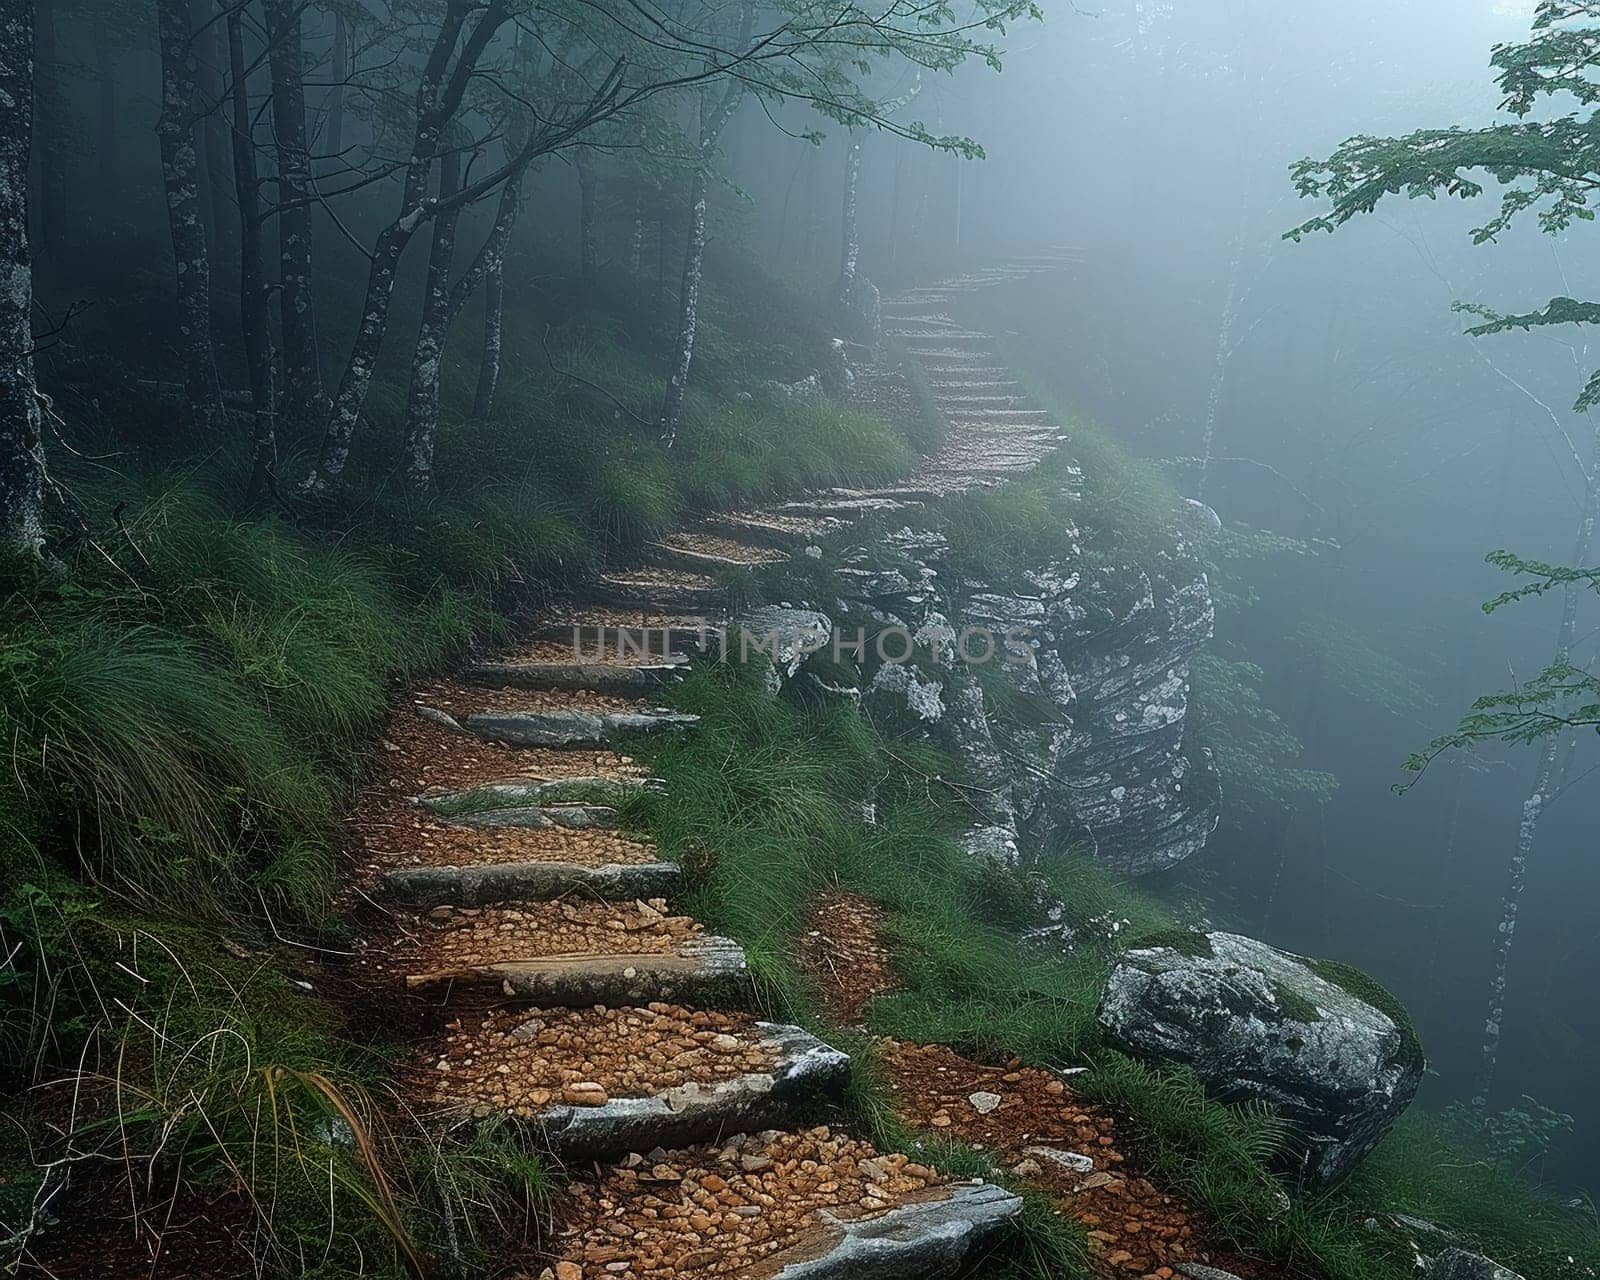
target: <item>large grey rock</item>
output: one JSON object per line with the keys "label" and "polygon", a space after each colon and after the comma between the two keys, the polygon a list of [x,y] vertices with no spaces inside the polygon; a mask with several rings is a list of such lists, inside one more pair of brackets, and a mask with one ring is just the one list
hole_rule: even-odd
{"label": "large grey rock", "polygon": [[1225,1101],[1262,1100],[1271,1103],[1296,1129],[1293,1157],[1298,1171],[1309,1183],[1326,1184],[1343,1177],[1380,1140],[1414,1096],[1424,1071],[1420,1046],[1397,1002],[1354,971],[1287,953],[1255,939],[1221,932],[1179,935],[1125,951],[1109,976],[1097,1016],[1111,1041],[1138,1059],[1191,1068],[1210,1094]]}
{"label": "large grey rock", "polygon": [[1427,1280],[1524,1280],[1519,1274],[1497,1263],[1483,1255],[1453,1247],[1446,1250],[1433,1260],[1427,1271]]}
{"label": "large grey rock", "polygon": [[730,638],[730,659],[742,661],[756,653],[764,653],[783,676],[793,676],[809,655],[826,649],[832,637],[833,624],[828,615],[813,609],[783,605],[755,607],[740,618]]}
{"label": "large grey rock", "polygon": [[1174,559],[1173,580],[1154,582],[1147,575],[1107,570],[1086,575],[1041,574],[1040,583],[1060,585],[1046,596],[1035,659],[1040,681],[1061,715],[1060,725],[1048,734],[1039,784],[1024,816],[1023,831],[1038,844],[1079,841],[1104,863],[1131,875],[1166,869],[1200,852],[1219,819],[1219,790],[1209,756],[1186,749],[1189,660],[1212,636],[1215,615],[1208,584],[1198,567]]}

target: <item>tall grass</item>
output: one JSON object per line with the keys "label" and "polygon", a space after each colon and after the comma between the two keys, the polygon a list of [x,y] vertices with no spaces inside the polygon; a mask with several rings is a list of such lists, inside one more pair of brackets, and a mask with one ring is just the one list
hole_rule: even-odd
{"label": "tall grass", "polygon": [[[1406,1280],[1414,1265],[1402,1235],[1373,1216],[1389,1210],[1432,1218],[1536,1280],[1583,1275],[1600,1260],[1592,1208],[1572,1209],[1493,1162],[1464,1135],[1422,1115],[1408,1119],[1348,1183],[1329,1192],[1298,1191],[1273,1172],[1288,1132],[1267,1107],[1214,1102],[1192,1075],[1141,1064],[1104,1044],[1094,1015],[1108,967],[1127,941],[1197,918],[1205,905],[1188,897],[1160,897],[1081,860],[1057,859],[1040,872],[1063,911],[1048,947],[1018,942],[1018,928],[1034,922],[1031,891],[1010,873],[977,864],[951,840],[964,815],[942,779],[960,777],[953,763],[916,738],[895,736],[855,708],[769,694],[757,670],[700,665],[673,695],[680,706],[703,716],[699,734],[641,747],[668,785],[671,802],[654,806],[651,822],[664,848],[691,868],[697,915],[748,945],[772,1014],[819,1026],[816,996],[792,962],[816,891],[837,885],[864,893],[887,907],[887,934],[901,987],[868,1006],[873,1033],[949,1045],[991,1061],[1015,1057],[1047,1067],[1088,1066],[1073,1088],[1115,1111],[1139,1155],[1165,1186],[1201,1210],[1214,1239],[1328,1280]],[[857,1070],[847,1103],[852,1121],[877,1142],[927,1152],[894,1116],[893,1101],[875,1075],[870,1041],[821,1027],[855,1055]],[[1042,1233],[1035,1205],[1023,1241],[996,1273],[1035,1278],[1082,1274],[1071,1235]],[[932,1152],[952,1169],[1004,1177],[972,1152]],[[865,821],[861,805],[875,805],[875,822]]]}

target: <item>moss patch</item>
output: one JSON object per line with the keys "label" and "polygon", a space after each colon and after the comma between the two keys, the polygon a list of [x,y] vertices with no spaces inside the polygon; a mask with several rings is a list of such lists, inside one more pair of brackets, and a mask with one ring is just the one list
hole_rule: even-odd
{"label": "moss patch", "polygon": [[1307,1023],[1322,1020],[1322,1012],[1314,1003],[1285,984],[1275,981],[1271,985],[1273,995],[1285,1019],[1297,1022]]}
{"label": "moss patch", "polygon": [[1408,1011],[1402,1002],[1368,974],[1350,965],[1331,960],[1307,959],[1307,966],[1320,978],[1376,1008],[1394,1022],[1402,1040],[1393,1061],[1409,1069],[1421,1070],[1426,1061],[1421,1041]]}

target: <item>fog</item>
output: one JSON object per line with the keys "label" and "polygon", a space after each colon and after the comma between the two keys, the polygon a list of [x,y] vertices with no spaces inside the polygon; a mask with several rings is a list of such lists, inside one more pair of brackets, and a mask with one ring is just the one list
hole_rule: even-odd
{"label": "fog", "polygon": [[[1189,746],[1221,767],[1221,820],[1201,852],[1140,882],[1169,903],[1205,902],[1205,924],[1367,970],[1410,1008],[1428,1058],[1419,1110],[1471,1103],[1489,1063],[1488,1109],[1538,1130],[1526,1171],[1568,1196],[1599,1196],[1600,1104],[1589,1078],[1600,1049],[1600,741],[1594,732],[1600,615],[1592,546],[1596,420],[1572,407],[1600,363],[1591,322],[1470,336],[1467,328],[1589,294],[1600,271],[1600,235],[1583,212],[1547,233],[1529,212],[1482,236],[1501,194],[1397,193],[1327,232],[1328,190],[1297,192],[1292,167],[1355,138],[1506,121],[1490,50],[1529,39],[1535,0],[1354,0],[1319,7],[1272,0],[1069,0],[887,9],[950,39],[939,57],[850,4],[594,3],[161,0],[167,57],[153,16],[113,0],[38,0],[33,154],[0,145],[0,214],[17,244],[8,352],[33,444],[0,423],[0,533],[35,556],[4,617],[31,656],[62,617],[96,628],[171,626],[264,705],[317,723],[318,813],[286,845],[319,848],[297,948],[346,957],[336,914],[338,807],[396,689],[622,558],[648,557],[676,524],[841,489],[861,451],[862,486],[899,484],[934,449],[913,430],[862,422],[916,385],[895,347],[854,333],[860,275],[892,297],[1045,253],[1052,270],[1014,273],[946,323],[981,327],[1070,438],[1101,432],[1223,525],[1202,548],[1218,624],[1188,683]],[[409,617],[461,596],[437,643],[342,640],[365,659],[359,713],[294,686],[291,642],[261,656],[204,537],[183,544],[177,571],[155,551],[189,500],[219,527],[269,525],[270,560],[363,566]],[[137,791],[52,775],[59,738],[43,735],[40,820],[76,891],[94,889],[117,841],[192,874],[174,834],[124,803]],[[1559,656],[1564,633],[1574,694],[1553,704],[1577,723],[1525,743],[1476,734],[1407,769],[1486,695],[1527,685]],[[268,830],[211,761],[216,826],[259,861]],[[248,900],[228,907],[279,944],[276,888],[226,865]],[[306,623],[331,636],[365,605],[353,590]],[[1516,924],[1499,1016],[1490,995],[1506,948],[1509,883]],[[459,90],[449,111],[417,89],[429,67]],[[57,564],[44,528],[67,529]],[[1510,551],[1532,575],[1487,562]],[[1579,110],[1562,98],[1533,119]]]}
{"label": "fog", "polygon": [[[1595,364],[1584,330],[1557,329],[1471,338],[1457,302],[1522,312],[1583,291],[1598,253],[1586,223],[1554,238],[1520,224],[1483,246],[1472,241],[1488,200],[1393,199],[1336,232],[1284,237],[1322,208],[1297,196],[1288,168],[1353,136],[1491,122],[1501,102],[1488,61],[1492,46],[1525,38],[1534,5],[1486,1],[1304,8],[1223,0],[1130,3],[1062,6],[1011,33],[1002,76],[973,68],[929,89],[931,119],[980,140],[987,158],[957,162],[874,140],[863,179],[870,270],[892,280],[930,239],[957,261],[982,261],[1019,245],[1073,246],[1083,263],[1069,279],[1019,285],[985,313],[1033,357],[1064,401],[1167,470],[1180,490],[1213,505],[1227,527],[1300,539],[1303,549],[1247,565],[1241,572],[1258,599],[1223,618],[1220,653],[1265,668],[1264,698],[1305,746],[1297,765],[1336,776],[1337,792],[1288,814],[1230,804],[1207,851],[1175,876],[1218,897],[1221,920],[1286,947],[1335,956],[1370,969],[1414,1011],[1430,1060],[1424,1103],[1438,1106],[1472,1097],[1508,865],[1537,761],[1531,748],[1493,744],[1437,759],[1418,780],[1401,767],[1486,693],[1528,681],[1550,661],[1561,606],[1553,596],[1487,615],[1480,606],[1515,584],[1483,558],[1502,547],[1534,560],[1570,564],[1583,502],[1588,423],[1570,407]],[[1558,800],[1547,805],[1519,922],[1493,1106],[1551,1108],[1575,1119],[1553,1148],[1549,1175],[1591,1189],[1600,1117],[1584,1068],[1600,1036],[1600,1013],[1587,995],[1600,960],[1597,746],[1585,729],[1571,738]],[[1578,626],[1577,665],[1594,657],[1600,612],[1586,592]],[[1202,493],[1196,469],[1210,424],[1214,458]],[[769,218],[782,201],[755,196],[751,218]],[[794,181],[786,167],[767,178],[773,191]]]}
{"label": "fog", "polygon": [[[1402,996],[1416,1016],[1431,1062],[1428,1102],[1469,1097],[1485,1009],[1491,945],[1534,762],[1528,749],[1491,747],[1436,762],[1404,797],[1393,794],[1402,759],[1448,728],[1476,695],[1532,677],[1549,660],[1560,605],[1549,599],[1486,617],[1479,606],[1511,584],[1481,557],[1496,548],[1568,564],[1581,511],[1585,422],[1569,409],[1594,360],[1579,329],[1467,338],[1455,301],[1523,311],[1584,290],[1597,250],[1584,224],[1557,238],[1520,226],[1486,247],[1471,243],[1485,210],[1446,199],[1390,202],[1334,234],[1287,242],[1282,234],[1316,211],[1297,199],[1286,172],[1297,158],[1327,154],[1345,137],[1489,120],[1499,101],[1487,64],[1490,46],[1524,37],[1530,6],[1482,3],[1353,4],[1309,10],[1247,3],[1133,4],[1054,14],[998,81],[964,80],[961,106],[992,158],[968,167],[962,236],[1081,245],[1085,268],[1070,285],[1015,297],[1015,326],[1048,353],[1065,395],[1151,458],[1197,456],[1215,383],[1217,458],[1205,496],[1226,522],[1303,538],[1316,549],[1252,572],[1261,599],[1223,623],[1227,648],[1266,667],[1268,698],[1307,747],[1302,763],[1340,779],[1332,799],[1282,820],[1228,815],[1194,874],[1215,884],[1248,932],[1364,964]],[[1576,1130],[1557,1147],[1561,1175],[1591,1187],[1600,1113],[1584,1080],[1600,1024],[1589,990],[1599,962],[1596,752],[1586,731],[1538,840],[1513,961],[1497,1104],[1528,1098],[1576,1117]],[[1366,646],[1397,665],[1391,672],[1321,652],[1313,640]],[[1596,613],[1585,600],[1580,664],[1594,653]],[[1173,478],[1195,493],[1194,467],[1177,466]]]}

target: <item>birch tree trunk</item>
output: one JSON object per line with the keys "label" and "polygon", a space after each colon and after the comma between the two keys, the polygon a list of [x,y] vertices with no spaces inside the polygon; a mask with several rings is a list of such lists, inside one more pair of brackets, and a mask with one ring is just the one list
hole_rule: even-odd
{"label": "birch tree trunk", "polygon": [[682,419],[697,330],[699,294],[702,280],[705,248],[708,176],[702,163],[697,166],[692,181],[687,249],[680,290],[677,343],[660,424],[664,443],[669,449],[674,444]]}
{"label": "birch tree trunk", "polygon": [[[412,364],[403,455],[407,479],[413,489],[424,493],[433,485],[433,457],[439,406],[439,385],[443,351],[450,320],[451,281],[460,208],[454,208],[434,219],[421,322]],[[461,156],[458,150],[449,149],[440,157],[439,196],[443,200],[456,193],[461,185]]]}
{"label": "birch tree trunk", "polygon": [[507,17],[507,0],[490,0],[452,67],[450,63],[471,5],[465,0],[448,0],[441,26],[421,75],[416,102],[417,122],[406,169],[398,216],[380,232],[374,246],[358,329],[330,409],[319,461],[302,486],[307,492],[326,492],[340,485],[386,333],[398,264],[410,241],[428,215],[428,179],[443,131],[454,116],[483,49]]}
{"label": "birch tree trunk", "polygon": [[194,141],[192,105],[195,99],[195,82],[191,64],[189,0],[156,0],[161,61],[162,107],[157,127],[170,232],[174,250],[179,354],[183,366],[186,395],[202,426],[214,425],[220,409],[220,388],[213,347],[210,305],[210,265],[197,185],[198,161]]}
{"label": "birch tree trunk", "polygon": [[[720,137],[742,99],[743,83],[734,78],[715,98],[708,87],[701,90],[699,142],[690,190],[690,214],[684,268],[680,290],[677,342],[660,422],[663,443],[671,448],[680,429],[693,357],[698,321],[698,307],[706,245],[706,217],[711,163]],[[741,20],[742,30],[739,48],[748,44],[753,15],[753,4],[745,3]]]}
{"label": "birch tree trunk", "polygon": [[280,307],[283,341],[284,419],[293,428],[303,428],[319,420],[324,410],[313,287],[312,183],[306,126],[301,5],[298,0],[263,0],[267,20],[278,175],[279,210],[278,225],[281,288]]}
{"label": "birch tree trunk", "polygon": [[472,267],[453,288],[449,324],[454,322],[481,280],[485,291],[483,346],[473,412],[478,419],[487,418],[492,411],[501,370],[504,309],[504,261],[521,209],[523,175],[519,173],[510,180],[502,191],[495,223]]}
{"label": "birch tree trunk", "polygon": [[836,304],[842,316],[848,313],[854,297],[861,247],[860,240],[858,206],[859,183],[862,165],[862,143],[859,134],[853,131],[848,135],[841,212],[841,270],[836,292]]}
{"label": "birch tree trunk", "polygon": [[263,248],[260,186],[249,101],[241,12],[236,8],[229,13],[227,26],[232,102],[233,162],[240,231],[239,242],[241,323],[253,411],[253,464],[247,499],[257,501],[274,476],[276,464],[276,387]]}
{"label": "birch tree trunk", "polygon": [[45,540],[44,517],[46,478],[40,407],[35,388],[31,333],[32,282],[28,224],[28,199],[34,100],[34,6],[31,0],[13,0],[0,11],[0,553],[34,560],[42,554]]}
{"label": "birch tree trunk", "polygon": [[[1495,940],[1488,1004],[1472,1104],[1480,1113],[1488,1107],[1497,1070],[1505,1012],[1505,997],[1521,901],[1542,815],[1552,798],[1563,735],[1551,733],[1541,740],[1532,787],[1524,801],[1508,872],[1508,879]],[[1590,563],[1597,513],[1600,509],[1600,423],[1592,427],[1591,455],[1585,485],[1585,496],[1571,563],[1580,566]],[[1552,664],[1568,663],[1576,633],[1580,586],[1570,582],[1563,587],[1562,607]]]}
{"label": "birch tree trunk", "polygon": [[493,409],[501,368],[503,341],[504,295],[504,263],[495,266],[486,276],[485,289],[483,344],[473,410],[474,416],[479,419],[487,418]]}
{"label": "birch tree trunk", "polygon": [[580,190],[579,231],[580,271],[582,280],[587,284],[593,284],[598,270],[598,248],[596,226],[596,178],[592,155],[587,147],[579,146],[575,152],[575,163]]}

